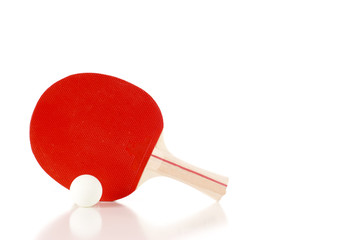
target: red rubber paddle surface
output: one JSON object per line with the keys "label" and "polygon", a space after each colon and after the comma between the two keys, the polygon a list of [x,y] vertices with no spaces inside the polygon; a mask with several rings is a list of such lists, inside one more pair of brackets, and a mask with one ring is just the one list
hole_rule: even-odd
{"label": "red rubber paddle surface", "polygon": [[102,185],[103,189],[102,201],[112,201],[125,197],[135,190],[148,160],[159,138],[163,128],[163,121],[161,113],[156,103],[146,92],[132,84],[120,79],[106,75],[91,73],[83,73],[69,76],[57,82],[47,89],[38,102],[32,116],[30,127],[30,139],[33,152],[37,160],[43,169],[60,184],[69,189],[73,180],[80,175],[89,174],[98,178]]}

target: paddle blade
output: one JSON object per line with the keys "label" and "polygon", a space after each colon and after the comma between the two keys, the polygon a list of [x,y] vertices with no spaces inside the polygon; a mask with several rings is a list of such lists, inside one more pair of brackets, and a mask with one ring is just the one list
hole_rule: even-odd
{"label": "paddle blade", "polygon": [[84,73],[69,76],[57,82],[44,92],[37,104],[32,117],[30,127],[30,139],[33,153],[41,166],[52,178],[65,187],[69,189],[72,181],[80,175],[87,174],[95,176],[101,183],[103,187],[103,194],[101,200],[108,201],[119,199],[128,195],[134,191],[137,185],[146,164],[158,140],[163,128],[163,122],[161,113],[156,103],[146,92],[132,84],[120,79],[106,75],[91,73]]}

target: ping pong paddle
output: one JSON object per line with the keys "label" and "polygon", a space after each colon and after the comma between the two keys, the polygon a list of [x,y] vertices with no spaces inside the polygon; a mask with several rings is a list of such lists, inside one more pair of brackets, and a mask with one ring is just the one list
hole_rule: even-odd
{"label": "ping pong paddle", "polygon": [[30,127],[30,138],[32,150],[40,166],[57,182],[69,189],[73,180],[79,176],[86,174],[94,176],[100,181],[103,191],[100,201],[113,201],[127,196],[147,180],[156,176],[167,176],[185,183],[201,191],[218,200],[225,194],[228,178],[203,170],[182,161],[173,156],[166,148],[161,134],[163,129],[163,119],[159,108],[154,100],[145,91],[130,83],[112,76],[93,73],[82,73],[66,77],[54,84],[45,91],[37,103],[32,116]]}

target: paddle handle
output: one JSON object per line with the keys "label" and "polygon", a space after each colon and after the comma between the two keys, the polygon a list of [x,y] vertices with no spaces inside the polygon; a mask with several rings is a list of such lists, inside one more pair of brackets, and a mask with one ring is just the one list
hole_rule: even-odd
{"label": "paddle handle", "polygon": [[164,144],[157,144],[145,168],[142,176],[139,182],[138,187],[144,182],[149,179],[156,176],[164,176],[169,177],[184,183],[200,191],[217,200],[221,199],[221,198],[226,192],[228,178],[202,169],[194,166],[179,159],[175,157],[165,148]]}

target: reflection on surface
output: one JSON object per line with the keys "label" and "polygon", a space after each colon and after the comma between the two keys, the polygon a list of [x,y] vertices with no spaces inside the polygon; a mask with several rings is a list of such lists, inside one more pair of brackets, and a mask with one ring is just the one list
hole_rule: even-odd
{"label": "reflection on surface", "polygon": [[133,239],[141,240],[144,239],[169,239],[180,235],[188,235],[203,230],[221,225],[227,222],[226,217],[222,209],[218,203],[214,204],[200,212],[188,218],[164,227],[155,227],[148,223],[140,220],[137,215],[128,208],[122,205],[115,203],[101,203],[93,208],[74,208],[61,216],[47,226],[39,235],[37,240],[60,239]]}
{"label": "reflection on surface", "polygon": [[101,232],[102,224],[102,218],[99,212],[93,208],[77,208],[70,216],[69,221],[69,225],[71,233],[76,236],[80,238],[90,238],[94,236],[96,236]]}

